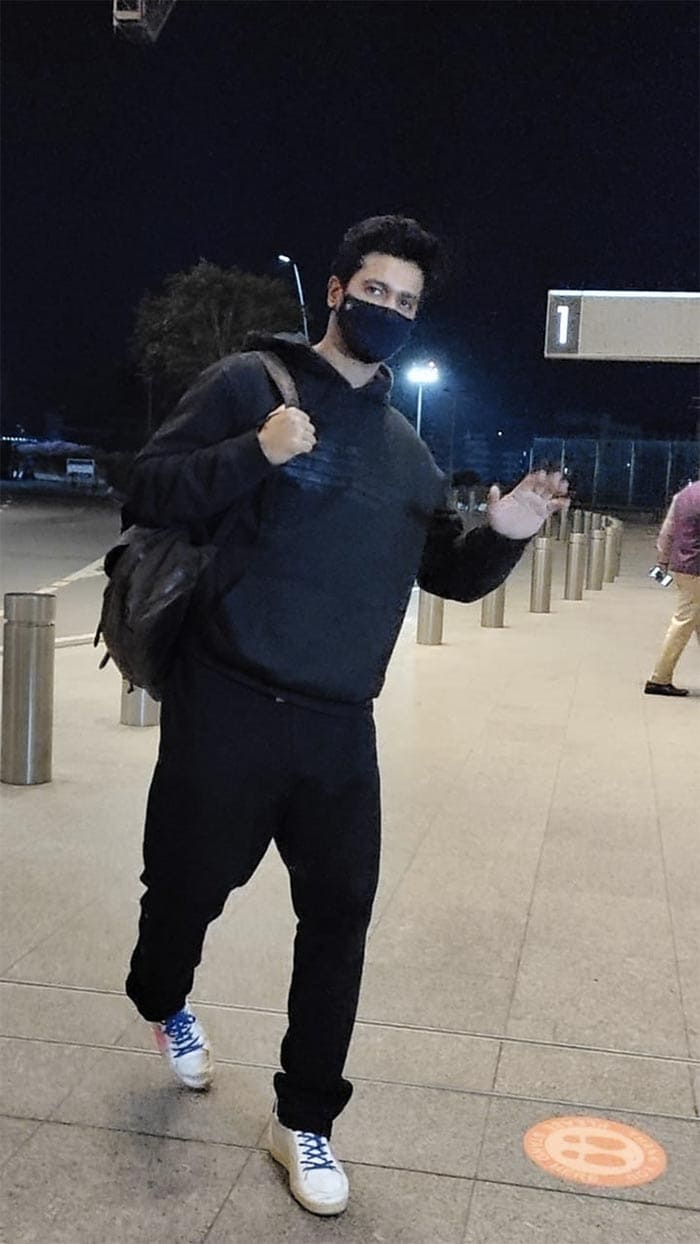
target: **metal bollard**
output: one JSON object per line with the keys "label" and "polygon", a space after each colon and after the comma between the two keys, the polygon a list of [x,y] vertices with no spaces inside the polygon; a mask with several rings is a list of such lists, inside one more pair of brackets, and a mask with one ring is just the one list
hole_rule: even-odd
{"label": "metal bollard", "polygon": [[143,688],[135,687],[130,692],[128,682],[124,680],[122,686],[120,724],[138,727],[155,726],[159,724],[160,716],[160,706],[158,702],[153,700]]}
{"label": "metal bollard", "polygon": [[564,541],[568,539],[569,529],[569,520],[570,512],[568,508],[566,508],[559,512],[559,526],[557,536],[558,541]]}
{"label": "metal bollard", "polygon": [[4,599],[5,620],[4,631],[2,750],[0,781],[4,783],[25,786],[50,782],[52,773],[52,745],[56,600],[55,595],[34,593],[7,593]]}
{"label": "metal bollard", "polygon": [[594,512],[592,515],[592,530],[600,530],[604,528],[604,517],[602,514]]}
{"label": "metal bollard", "polygon": [[609,583],[614,582],[616,576],[618,556],[616,529],[612,522],[605,529],[604,577],[604,582]]}
{"label": "metal bollard", "polygon": [[549,515],[542,526],[539,533],[540,536],[550,538],[553,534],[553,516]]}
{"label": "metal bollard", "polygon": [[442,641],[444,606],[444,600],[420,589],[419,598],[416,643],[427,645],[439,645]]}
{"label": "metal bollard", "polygon": [[584,516],[583,511],[577,509],[573,511],[571,529],[574,534],[579,534],[584,532]]}
{"label": "metal bollard", "polygon": [[585,535],[590,535],[592,528],[592,520],[593,516],[590,511],[584,511],[583,520],[583,531]]}
{"label": "metal bollard", "polygon": [[549,613],[551,600],[552,558],[552,547],[551,540],[543,535],[535,539],[532,566],[530,605],[530,613]]}
{"label": "metal bollard", "polygon": [[481,626],[489,628],[500,628],[504,626],[504,618],[506,582],[482,599],[481,618]]}
{"label": "metal bollard", "polygon": [[583,532],[574,532],[568,539],[564,599],[571,600],[582,600],[586,565],[588,538]]}
{"label": "metal bollard", "polygon": [[605,545],[605,532],[600,529],[594,529],[591,534],[586,580],[586,588],[592,590],[602,590],[603,584]]}

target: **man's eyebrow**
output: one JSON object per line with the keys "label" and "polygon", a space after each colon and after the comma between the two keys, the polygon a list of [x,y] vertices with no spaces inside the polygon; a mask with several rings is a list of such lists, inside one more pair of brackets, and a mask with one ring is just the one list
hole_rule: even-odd
{"label": "man's eyebrow", "polygon": [[[365,280],[365,285],[373,284],[385,291],[391,292],[391,287],[385,282],[377,278],[367,277]],[[397,291],[400,297],[414,302],[418,302],[420,296],[408,291]]]}

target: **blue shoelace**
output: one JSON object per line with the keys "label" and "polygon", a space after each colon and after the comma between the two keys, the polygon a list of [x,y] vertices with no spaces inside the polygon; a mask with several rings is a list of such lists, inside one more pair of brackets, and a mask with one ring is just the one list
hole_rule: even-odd
{"label": "blue shoelace", "polygon": [[322,1135],[304,1132],[298,1132],[299,1142],[303,1157],[301,1165],[304,1171],[319,1170],[323,1169],[336,1170],[336,1165],[329,1150],[327,1138]]}
{"label": "blue shoelace", "polygon": [[204,1049],[203,1043],[199,1037],[193,1035],[191,1029],[195,1022],[195,1016],[185,1010],[181,1010],[164,1022],[163,1027],[173,1046],[173,1054],[175,1058]]}

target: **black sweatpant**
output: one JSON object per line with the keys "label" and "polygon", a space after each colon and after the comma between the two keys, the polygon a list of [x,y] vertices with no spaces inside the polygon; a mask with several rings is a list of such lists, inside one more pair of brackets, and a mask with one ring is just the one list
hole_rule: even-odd
{"label": "black sweatpant", "polygon": [[367,931],[378,879],[380,839],[379,789],[374,724],[370,709],[347,716],[318,712],[253,690],[185,656],[176,663],[163,697],[159,756],[149,795],[145,832],[143,884],[139,936],[125,988],[145,1019],[160,1022],[182,1007],[191,988],[208,924],[220,914],[231,890],[249,881],[273,838],[289,873],[292,902],[298,919],[288,1009],[288,1029],[281,1048],[281,1070],[274,1078],[281,1122],[288,1127],[330,1135],[333,1121],[350,1099],[352,1087],[342,1074],[356,1014]]}

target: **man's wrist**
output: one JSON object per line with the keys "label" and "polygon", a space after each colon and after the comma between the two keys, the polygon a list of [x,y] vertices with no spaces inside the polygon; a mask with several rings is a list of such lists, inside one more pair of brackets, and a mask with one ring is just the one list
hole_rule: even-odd
{"label": "man's wrist", "polygon": [[499,531],[489,522],[481,529],[488,531],[492,537],[494,537],[496,542],[504,542],[508,544],[512,544],[524,546],[528,544],[534,537],[528,536],[529,537],[512,536]]}

